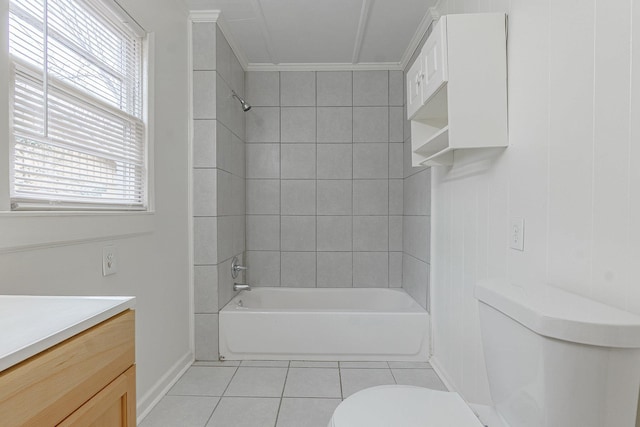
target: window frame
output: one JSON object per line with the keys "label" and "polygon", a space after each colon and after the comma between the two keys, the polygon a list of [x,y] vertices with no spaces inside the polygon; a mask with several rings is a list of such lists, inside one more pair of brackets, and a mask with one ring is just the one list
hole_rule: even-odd
{"label": "window frame", "polygon": [[[2,50],[0,54],[0,135],[4,134],[5,138],[0,138],[0,236],[0,253],[9,253],[34,249],[55,247],[90,242],[146,235],[155,232],[155,172],[154,168],[155,68],[155,32],[147,30],[144,40],[143,77],[144,96],[143,101],[143,119],[147,126],[146,139],[147,157],[147,211],[99,211],[77,210],[10,210],[10,177],[9,170],[12,132],[9,125],[10,113],[10,66],[8,46],[9,32],[9,10],[8,2],[0,10],[0,44]],[[109,3],[127,19],[137,22],[113,0],[105,0],[105,4]]]}
{"label": "window frame", "polygon": [[[7,210],[14,212],[30,211],[45,212],[102,212],[116,213],[153,212],[153,164],[152,127],[150,110],[152,94],[151,74],[152,70],[151,62],[153,46],[153,34],[148,32],[127,12],[114,0],[79,0],[95,10],[92,14],[98,22],[106,22],[132,33],[139,38],[142,51],[140,67],[140,99],[141,115],[139,119],[143,126],[142,175],[139,179],[142,196],[140,203],[128,204],[120,202],[110,203],[108,199],[104,201],[74,201],[68,197],[64,200],[59,200],[44,194],[40,200],[36,197],[32,200],[12,194],[14,175],[14,156],[15,133],[11,128],[13,112],[10,106],[8,113],[9,153],[9,169],[8,173],[9,193],[9,205]],[[14,67],[26,68],[18,61],[14,61],[7,52],[9,84],[7,102],[13,105],[12,90],[16,72]],[[108,103],[108,101],[96,95],[87,95],[79,97],[95,108],[101,108],[100,103]],[[8,22],[9,10],[3,22],[6,27],[3,35],[8,38]],[[82,89],[75,89],[71,86],[71,90],[62,91],[76,97],[76,92],[81,93]],[[56,79],[55,75],[49,74],[46,78]],[[46,73],[46,66],[42,72]],[[120,109],[113,107],[114,111]]]}

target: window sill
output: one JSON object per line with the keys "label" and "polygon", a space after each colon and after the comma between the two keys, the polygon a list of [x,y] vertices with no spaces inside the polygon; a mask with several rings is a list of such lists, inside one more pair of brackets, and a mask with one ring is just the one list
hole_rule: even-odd
{"label": "window sill", "polygon": [[129,237],[152,233],[155,227],[155,221],[154,212],[46,212],[40,211],[8,212],[0,212],[0,253],[67,245]]}

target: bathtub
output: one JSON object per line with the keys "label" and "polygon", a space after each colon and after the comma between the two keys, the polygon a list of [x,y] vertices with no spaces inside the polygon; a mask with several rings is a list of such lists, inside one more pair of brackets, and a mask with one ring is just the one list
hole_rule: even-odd
{"label": "bathtub", "polygon": [[254,288],[251,292],[243,291],[233,298],[219,313],[219,349],[222,360],[296,360],[367,361],[426,361],[428,356],[429,334],[429,314],[402,289],[336,289]]}

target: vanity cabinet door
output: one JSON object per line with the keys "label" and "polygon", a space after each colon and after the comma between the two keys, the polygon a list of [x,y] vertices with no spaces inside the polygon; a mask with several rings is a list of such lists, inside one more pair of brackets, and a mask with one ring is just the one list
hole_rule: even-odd
{"label": "vanity cabinet door", "polygon": [[136,423],[135,414],[135,366],[133,366],[113,381],[58,425],[58,427],[135,427]]}

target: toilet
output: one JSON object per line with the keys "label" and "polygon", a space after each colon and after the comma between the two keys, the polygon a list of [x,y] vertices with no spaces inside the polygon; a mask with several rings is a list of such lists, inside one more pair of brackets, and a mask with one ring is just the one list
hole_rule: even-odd
{"label": "toilet", "polygon": [[394,385],[374,387],[357,392],[346,399],[336,409],[327,427],[481,427],[486,424],[490,427],[635,427],[640,382],[640,316],[547,285],[525,288],[503,281],[491,280],[479,283],[474,291],[479,303],[481,334],[492,400],[491,421],[481,422],[458,393],[437,391],[419,387]]}

